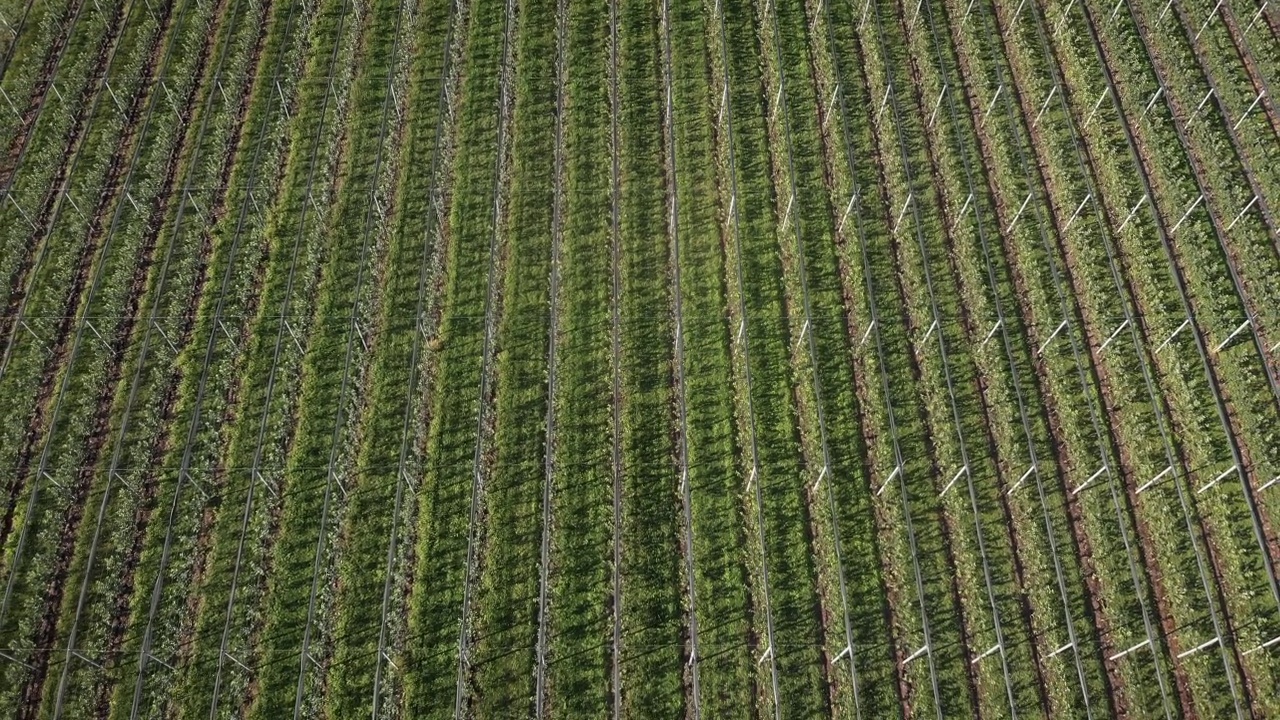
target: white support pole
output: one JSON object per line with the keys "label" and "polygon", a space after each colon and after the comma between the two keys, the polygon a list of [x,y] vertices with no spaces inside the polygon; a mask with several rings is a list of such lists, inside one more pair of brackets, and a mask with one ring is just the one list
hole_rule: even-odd
{"label": "white support pole", "polygon": [[874,319],[871,323],[869,323],[858,345],[859,349],[864,345],[868,338],[875,325]]}
{"label": "white support pole", "polygon": [[1247,327],[1251,325],[1252,319],[1247,316],[1244,321],[1225,339],[1214,349],[1215,353],[1219,352]]}
{"label": "white support pole", "polygon": [[1189,128],[1197,118],[1199,113],[1215,92],[1215,88],[1210,88],[1193,112],[1185,124]]}
{"label": "white support pole", "polygon": [[1145,118],[1147,114],[1151,111],[1155,104],[1163,94],[1165,89],[1162,84],[1153,94],[1145,107],[1143,112],[1140,116],[1140,119]]}
{"label": "white support pole", "polygon": [[966,198],[960,209],[957,213],[951,229],[953,233],[958,226],[960,221],[964,216],[973,201],[973,194],[969,193]]}
{"label": "white support pole", "polygon": [[1080,211],[1084,210],[1084,206],[1089,204],[1089,200],[1093,200],[1093,192],[1085,193],[1084,200],[1080,201],[1080,204],[1075,206],[1075,213],[1071,213],[1071,217],[1066,220],[1066,224],[1062,225],[1062,231],[1068,231],[1071,227],[1071,223],[1074,223],[1076,218],[1080,218]]}
{"label": "white support pole", "polygon": [[847,656],[851,657],[852,653],[851,646],[846,646],[843,650],[832,659],[832,664],[838,662]]}
{"label": "white support pole", "polygon": [[961,28],[967,20],[971,13],[972,8],[974,4],[975,0],[969,0],[968,4],[961,22]]}
{"label": "white support pole", "polygon": [[904,216],[913,199],[913,192],[909,192],[907,197],[904,202],[896,221],[892,232],[897,233]]}
{"label": "white support pole", "polygon": [[1011,233],[1017,222],[1032,198],[1032,194],[1030,191],[1010,222],[1005,231],[1006,234]]}
{"label": "white support pole", "polygon": [[997,89],[988,105],[988,107],[984,113],[980,125],[984,125],[988,117],[994,108],[996,102],[1000,96],[1005,85],[1002,82],[997,88]]}
{"label": "white support pole", "polygon": [[1084,483],[1072,490],[1071,495],[1075,496],[1080,492],[1093,483],[1096,479],[1109,470],[1109,466],[1105,462],[1102,467],[1087,479]]}
{"label": "white support pole", "polygon": [[1161,26],[1162,23],[1166,15],[1171,8],[1173,0],[1168,0],[1168,1],[1162,10],[1157,19],[1157,27]]}
{"label": "white support pole", "polygon": [[761,655],[757,663],[757,667],[763,664],[764,661],[770,658],[773,654],[773,647],[771,643]]}
{"label": "white support pole", "polygon": [[1001,318],[996,321],[980,345],[985,346],[989,342],[994,335],[1001,327],[1003,323],[1003,319]]}
{"label": "white support pole", "polygon": [[1280,636],[1271,639],[1254,648],[1243,653],[1244,657],[1259,651],[1272,647],[1280,643]]}
{"label": "white support pole", "polygon": [[1137,203],[1133,207],[1119,227],[1117,231],[1123,231],[1141,207],[1148,199],[1148,195],[1144,193]]}
{"label": "white support pole", "polygon": [[902,661],[904,665],[908,664],[930,652],[929,644],[926,644],[920,648]]}
{"label": "white support pole", "polygon": [[1177,654],[1176,659],[1181,660],[1191,655],[1209,648],[1219,643],[1220,641],[1220,637],[1215,637],[1195,647]]}
{"label": "white support pole", "polygon": [[793,191],[789,196],[788,203],[785,210],[784,215],[780,224],[780,230],[785,231],[788,226],[791,211],[793,206],[795,194]]}
{"label": "white support pole", "polygon": [[1135,494],[1140,494],[1151,487],[1173,471],[1173,466],[1171,465],[1164,470],[1145,483],[1136,490]]}
{"label": "white support pole", "polygon": [[1236,131],[1250,113],[1259,103],[1265,95],[1265,90],[1259,92],[1252,103],[1244,112],[1233,126],[1233,131]]}
{"label": "white support pole", "polygon": [[[858,27],[860,33],[865,23],[870,6],[871,0],[865,0],[863,8],[861,12]],[[970,5],[971,7],[973,0],[971,0]]]}
{"label": "white support pole", "polygon": [[[1103,101],[1106,97],[1109,90],[1105,87],[1104,87],[1093,107],[1089,115],[1083,124],[1083,128],[1087,128],[1100,108]],[[1124,2],[1124,0],[1119,1]]]}
{"label": "white support pole", "polygon": [[1026,0],[1021,0],[1014,12],[1010,17],[1009,24],[1012,25],[1016,21],[1025,5]]}
{"label": "white support pole", "polygon": [[1258,488],[1258,492],[1264,491],[1280,483],[1280,474]]}
{"label": "white support pole", "polygon": [[1233,464],[1232,466],[1219,475],[1214,479],[1197,490],[1197,494],[1200,494],[1213,487],[1228,476],[1235,472],[1239,466]]}
{"label": "white support pole", "polygon": [[971,665],[975,665],[982,660],[992,655],[998,651],[1002,651],[1002,644],[997,643],[970,661]]}
{"label": "white support pole", "polygon": [[1060,14],[1059,19],[1055,25],[1054,34],[1055,38],[1061,31],[1068,21],[1068,15],[1077,0],[1071,0]]}
{"label": "white support pole", "polygon": [[820,472],[811,489],[812,493],[816,494],[824,478],[828,471],[828,467],[824,465],[821,469]]}
{"label": "white support pole", "polygon": [[1255,24],[1262,16],[1269,2],[1263,2],[1262,4],[1251,19],[1250,22],[1242,34],[1246,34],[1251,31]]}
{"label": "white support pole", "polygon": [[1114,661],[1122,658],[1133,652],[1143,648],[1150,644],[1150,639],[1148,638],[1130,647],[1125,650],[1110,656],[1109,660]]}
{"label": "white support pole", "polygon": [[1099,348],[1098,351],[1100,353],[1105,350],[1118,335],[1122,331],[1129,325],[1129,319],[1125,319],[1117,328]]}
{"label": "white support pole", "polygon": [[31,218],[23,208],[18,203],[11,192],[6,195],[7,198],[27,223],[32,230],[36,230],[36,226]]}
{"label": "white support pole", "polygon": [[941,497],[945,495],[955,484],[961,476],[967,472],[968,466],[966,465],[961,467],[944,488],[939,492],[938,496]]}
{"label": "white support pole", "polygon": [[1029,467],[1014,485],[1013,485],[1006,491],[1006,495],[1013,493],[1016,490],[1036,471],[1036,467],[1034,464]]}
{"label": "white support pole", "polygon": [[1191,204],[1177,223],[1173,227],[1170,232],[1172,233],[1177,231],[1190,215],[1204,200],[1204,195],[1200,194],[1196,200]]}
{"label": "white support pole", "polygon": [[922,344],[928,341],[933,332],[937,329],[938,321],[936,317],[935,318],[928,329],[925,334],[920,341]]}
{"label": "white support pole", "polygon": [[1190,325],[1191,321],[1188,317],[1176,330],[1172,332],[1168,338],[1154,351],[1158,353],[1162,350],[1183,330]]}
{"label": "white support pole", "polygon": [[1048,346],[1067,325],[1067,320],[1063,320],[1051,334],[1042,344],[1037,351],[1037,355],[1042,355]]}
{"label": "white support pole", "polygon": [[1118,0],[1117,4],[1114,6],[1112,11],[1108,18],[1107,24],[1113,23],[1121,8],[1123,7],[1126,0]]}
{"label": "white support pole", "polygon": [[1219,9],[1222,5],[1224,0],[1218,0],[1217,4],[1214,7],[1209,13],[1201,27],[1194,37],[1194,41],[1198,41],[1199,37],[1208,26]]}
{"label": "white support pole", "polygon": [[1033,121],[1032,126],[1033,128],[1037,126],[1041,118],[1046,111],[1050,102],[1058,90],[1058,85],[1055,84],[1046,97]]}
{"label": "white support pole", "polygon": [[901,471],[901,466],[897,466],[876,492],[877,496],[881,495],[884,491]]}
{"label": "white support pole", "polygon": [[928,127],[932,127],[934,123],[942,101],[948,89],[949,84],[945,82],[936,99],[927,124]]}
{"label": "white support pole", "polygon": [[1227,227],[1226,230],[1230,231],[1244,216],[1253,206],[1258,200],[1258,196],[1254,195],[1250,201],[1240,212]]}
{"label": "white support pole", "polygon": [[837,233],[841,232],[848,217],[857,199],[857,194],[856,192],[851,195],[837,228]]}
{"label": "white support pole", "polygon": [[1075,647],[1074,642],[1069,642],[1059,647],[1046,656],[1046,659],[1055,657],[1057,655],[1067,650]]}
{"label": "white support pole", "polygon": [[914,28],[915,23],[918,19],[919,15],[923,2],[923,0],[918,0],[917,4],[914,11],[911,19],[908,24],[908,28]]}

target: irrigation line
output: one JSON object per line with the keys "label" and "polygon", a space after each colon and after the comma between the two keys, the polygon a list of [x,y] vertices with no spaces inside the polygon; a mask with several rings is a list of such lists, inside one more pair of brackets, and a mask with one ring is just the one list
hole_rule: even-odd
{"label": "irrigation line", "polygon": [[611,646],[612,720],[622,720],[622,687],[621,674],[623,625],[622,620],[622,499],[623,466],[622,449],[622,428],[621,311],[622,279],[621,275],[620,186],[620,132],[618,120],[620,105],[618,82],[618,0],[609,0],[609,41],[610,163],[611,169],[610,208],[611,294],[610,301],[611,323],[611,356],[610,360],[612,381],[611,413],[612,527],[612,641]]}
{"label": "irrigation line", "polygon": [[10,26],[13,30],[13,37],[8,46],[5,50],[3,59],[0,62],[0,84],[2,84],[26,25],[28,17],[32,8],[37,0],[27,0],[24,6],[23,12],[16,27]]}
{"label": "irrigation line", "polygon": [[547,374],[547,400],[545,436],[544,477],[542,492],[542,520],[539,568],[538,623],[536,646],[535,689],[535,718],[539,720],[545,716],[547,700],[546,695],[548,598],[551,545],[553,488],[555,477],[557,362],[557,338],[559,326],[561,248],[564,231],[564,190],[565,156],[564,137],[565,91],[568,70],[565,56],[567,43],[567,0],[556,0],[556,100],[554,129],[553,174],[553,198],[552,203]]}
{"label": "irrigation line", "polygon": [[[1011,716],[1017,718],[1016,700],[1005,647],[1004,630],[996,598],[976,494],[972,478],[971,460],[962,428],[962,421],[955,397],[956,393],[944,333],[940,330],[937,334],[939,354],[961,462],[961,471],[965,475],[974,519],[975,536],[982,561],[984,583],[1001,662],[1001,672]],[[906,145],[906,136],[892,73],[879,5],[875,3],[874,12],[878,41],[884,52],[884,69],[898,149],[909,194],[908,198],[928,296],[932,320],[936,323],[941,317],[933,284],[928,250],[926,246],[919,202],[914,191],[915,179]]]}
{"label": "irrigation line", "polygon": [[1265,112],[1274,126],[1276,118],[1273,109],[1268,109],[1268,105],[1273,107],[1275,95],[1271,92],[1271,84],[1261,66],[1256,60],[1256,55],[1252,50],[1247,39],[1247,32],[1236,30],[1240,27],[1231,2],[1226,2],[1220,8],[1227,23],[1228,31],[1233,39],[1243,65],[1248,65],[1251,59],[1255,71],[1263,86],[1263,91],[1267,101],[1263,103]]}
{"label": "irrigation line", "polygon": [[[152,590],[148,614],[139,654],[137,675],[132,702],[131,720],[137,720],[140,711],[155,629],[155,617],[163,595],[165,576],[175,533],[174,524],[180,512],[181,492],[190,475],[191,460],[194,453],[208,375],[208,368],[217,335],[211,332],[206,348],[204,364],[177,480],[167,518],[165,539]],[[252,504],[252,497],[263,452],[263,447],[286,325],[281,322],[277,332],[253,461],[241,535],[228,603],[218,670],[212,695],[210,717],[215,716],[225,668],[223,662],[230,631],[230,617],[234,606],[235,594]],[[299,232],[295,238],[284,295],[281,302],[282,314],[287,314],[291,298],[300,247],[305,232],[308,210],[313,204],[309,200],[316,170],[317,158],[333,87],[330,83],[326,88],[318,121],[309,152],[306,197],[300,210]],[[335,34],[335,40],[329,63],[331,70],[336,64],[350,4],[348,0],[344,0]],[[238,244],[250,203],[242,203],[234,242]],[[255,167],[263,143],[255,149]],[[219,313],[226,299],[225,293],[219,300]],[[263,130],[271,112],[263,115]],[[285,52],[283,47],[277,63],[282,63]],[[233,264],[229,262],[226,272],[228,278]]]}
{"label": "irrigation line", "polygon": [[[905,475],[905,459],[902,451],[895,407],[892,399],[886,357],[877,307],[866,229],[862,208],[862,188],[857,186],[854,146],[844,91],[838,80],[842,75],[840,54],[835,39],[835,30],[830,20],[825,0],[821,5],[827,15],[828,38],[833,66],[837,79],[836,93],[841,120],[842,137],[849,176],[854,185],[852,206],[857,231],[870,319],[868,328],[874,338],[877,356],[877,372],[887,412],[890,439],[894,456],[895,470],[886,483],[897,476],[912,563],[917,603],[919,608],[924,646],[927,650],[930,681],[936,716],[941,720],[943,716],[940,690],[932,650],[932,632],[925,595],[923,573],[920,566],[917,537],[909,500]],[[898,669],[899,674],[905,673],[905,663],[900,663]],[[903,695],[900,699],[905,706],[908,699]]]}
{"label": "irrigation line", "polygon": [[472,477],[463,596],[460,612],[454,715],[454,720],[461,720],[466,716],[467,676],[470,669],[470,620],[472,600],[472,587],[475,577],[481,497],[484,491],[483,477],[485,427],[488,416],[490,387],[489,355],[494,342],[495,326],[493,311],[495,289],[498,282],[498,261],[503,213],[502,201],[508,114],[513,101],[510,89],[512,61],[511,33],[515,20],[515,0],[506,0],[497,113],[496,144],[490,241],[486,284],[484,336],[480,355],[477,420],[472,465]]}
{"label": "irrigation line", "polygon": [[[714,14],[717,18],[725,98],[724,117],[727,132],[728,162],[731,195],[730,214],[732,222],[736,264],[735,268],[738,291],[738,311],[742,325],[739,337],[742,349],[741,357],[745,387],[751,467],[748,483],[754,490],[758,542],[760,546],[761,580],[766,627],[767,652],[770,665],[771,693],[774,718],[781,718],[781,712],[773,610],[770,587],[768,553],[766,538],[763,491],[764,478],[761,472],[758,445],[757,421],[753,397],[753,387],[749,346],[750,331],[744,296],[746,290],[743,280],[741,238],[738,209],[736,154],[732,115],[732,103],[729,98],[731,81],[728,66],[726,33],[722,8],[717,1]],[[846,629],[848,621],[846,612]]]}
{"label": "irrigation line", "polygon": [[[1231,122],[1217,85],[1199,53],[1193,52],[1199,67],[1222,114],[1226,131],[1261,214],[1266,232],[1271,238],[1278,257],[1280,257],[1280,241],[1265,194],[1261,190],[1242,150],[1243,144]],[[1267,361],[1266,344],[1261,338],[1251,313],[1249,299],[1229,248],[1226,235],[1221,226],[1221,218],[1209,214],[1218,245],[1224,256],[1232,282],[1245,314],[1256,351],[1276,402],[1276,407],[1280,410],[1280,382],[1277,378],[1275,368]],[[1201,178],[1200,163],[1196,162],[1185,124],[1179,121],[1166,94],[1166,106],[1184,153],[1192,169],[1198,192],[1202,197],[1211,198],[1212,194],[1207,194]],[[1154,56],[1147,39],[1148,34],[1139,23],[1134,10],[1130,7],[1128,11],[1147,56],[1152,60],[1152,68],[1162,82],[1165,75],[1154,61]],[[1194,42],[1187,38],[1181,9],[1175,6],[1181,33],[1194,50]]]}
{"label": "irrigation line", "polygon": [[[51,74],[46,79],[38,76],[31,78],[32,89],[42,81],[47,81],[47,86],[36,102],[35,113],[22,138],[8,178],[0,190],[0,199],[7,197],[14,184],[47,103],[50,89],[57,93],[56,84],[67,49],[79,23],[86,0],[80,0],[73,15],[66,23],[66,32],[64,41],[57,51],[53,61]],[[112,48],[107,65],[108,69],[104,76],[109,75],[119,43],[118,36],[128,24],[127,19],[132,17],[133,6],[131,2],[124,24],[120,24],[120,31],[117,36],[117,42],[112,43]],[[19,38],[16,33],[14,40],[7,51],[3,63],[0,67],[0,85],[7,70]],[[103,42],[111,43],[110,22],[108,18],[104,32]],[[92,75],[86,75],[81,79],[87,81],[92,79]],[[95,101],[92,106],[96,108],[96,99],[100,92],[94,92]],[[27,12],[34,1],[28,0]],[[90,121],[93,116],[91,112],[86,118]],[[26,12],[24,12],[23,21],[25,25]]]}
{"label": "irrigation line", "polygon": [[[1052,520],[1045,505],[1040,475],[1039,458],[1013,349],[1013,345],[1007,325],[990,245],[983,220],[980,202],[973,202],[975,223],[983,254],[984,264],[997,315],[1002,346],[1009,369],[1031,470],[1040,489],[1042,514],[1055,572],[1056,588],[1062,605],[1063,619],[1072,653],[1078,682],[1087,717],[1092,720],[1093,715],[1067,588],[1064,576]],[[943,54],[931,2],[926,4],[925,13],[941,78],[944,84],[943,92],[963,167],[970,197],[977,197],[972,164],[967,146],[960,134],[961,128],[950,77]]]}
{"label": "irrigation line", "polygon": [[342,377],[337,398],[321,512],[311,573],[311,585],[301,647],[301,653],[292,719],[298,720],[302,714],[315,613],[333,496],[333,486],[335,482],[346,496],[337,468],[344,424],[345,396],[350,385],[355,341],[360,332],[357,316],[364,284],[378,190],[385,154],[386,139],[392,107],[393,87],[395,81],[404,11],[405,0],[399,0],[383,101],[374,163],[363,225],[362,240],[352,298],[352,316],[347,331]]}
{"label": "irrigation line", "polygon": [[674,371],[676,387],[678,420],[680,483],[684,528],[683,539],[687,582],[688,608],[690,700],[693,720],[700,720],[702,715],[698,639],[698,623],[694,558],[694,538],[689,477],[687,407],[684,348],[678,212],[679,208],[676,166],[676,140],[674,122],[672,67],[674,61],[670,33],[669,0],[661,0],[659,23],[663,36],[662,65],[664,89],[664,140],[666,144],[668,184],[668,233],[671,243],[670,259],[675,326],[674,339]]}
{"label": "irrigation line", "polygon": [[[1133,550],[1126,514],[1120,503],[1115,486],[1108,442],[1104,439],[1096,399],[1089,393],[1090,385],[1075,334],[1070,332],[1069,337],[1083,395],[1090,398],[1090,417],[1112,502],[1125,551],[1130,578],[1141,613],[1146,637],[1144,642],[1151,650],[1165,715],[1169,716],[1169,696],[1161,661],[1162,653],[1157,651],[1146,594],[1142,589],[1141,574]],[[1129,299],[1117,271],[1106,223],[1097,201],[1097,192],[1085,168],[1074,126],[1063,93],[1055,93],[1061,108],[1067,114],[1078,170],[1088,191],[1086,202],[1092,205],[1102,238],[1117,295],[1120,299],[1135,350],[1141,360],[1142,346],[1129,307]],[[1044,229],[1045,222],[1038,202],[1036,210],[1043,248],[1053,272],[1064,322],[1068,322],[1074,315],[1062,285],[1063,281],[1053,256],[1053,249]],[[1012,97],[1006,96],[1005,105],[1012,132],[1019,141],[1016,147],[1031,191],[1038,193],[1039,185],[1033,181],[1018,125],[1019,116]],[[1055,86],[1065,87],[1046,45],[1042,43],[1043,58],[1049,63]],[[999,78],[1003,74],[993,53],[992,60]],[[993,29],[1003,39],[997,18]],[[978,12],[985,17],[987,13],[985,3]],[[1087,343],[1087,327],[1082,332]]]}
{"label": "irrigation line", "polygon": [[152,329],[156,326],[173,253],[183,222],[191,185],[199,167],[199,160],[216,95],[213,89],[219,85],[232,43],[239,29],[241,0],[235,0],[231,14],[232,22],[226,31],[213,76],[213,83],[208,86],[200,124],[187,165],[188,170],[168,246],[154,293],[155,297],[144,332],[136,367],[114,445],[101,502],[98,509],[93,534],[81,579],[76,608],[68,634],[66,646],[66,657],[57,688],[54,703],[54,719],[62,717],[65,695],[69,681],[73,655],[77,654],[76,644],[81,618],[87,602],[99,545],[111,495],[111,489],[120,467],[132,414],[145,370]]}
{"label": "irrigation line", "polygon": [[[1265,533],[1253,489],[1242,469],[1244,464],[1238,440],[1232,430],[1229,416],[1217,376],[1210,363],[1204,338],[1196,321],[1183,274],[1177,262],[1164,220],[1153,207],[1153,215],[1171,276],[1177,286],[1184,313],[1191,322],[1191,329],[1202,368],[1215,401],[1217,415],[1230,450],[1250,513],[1255,537],[1258,543],[1273,600],[1280,609],[1280,582],[1277,578],[1273,559],[1268,551]],[[1096,56],[1100,63],[1112,103],[1119,115],[1130,157],[1148,196],[1154,197],[1150,178],[1137,150],[1133,130],[1122,110],[1120,99],[1110,68],[1106,66],[1100,40],[1090,10],[1082,3],[1081,12],[1085,18]],[[1036,14],[1037,30],[1046,52],[1048,47]],[[1136,335],[1137,329],[1131,327],[1131,331]]]}
{"label": "irrigation line", "polygon": [[[65,366],[67,370],[61,375],[36,471],[33,476],[22,528],[17,539],[9,569],[3,601],[0,605],[0,627],[4,626],[10,608],[12,595],[31,523],[29,521],[34,512],[53,449],[53,441],[66,394],[75,375],[73,371],[88,323],[82,320],[77,326]],[[90,289],[81,307],[87,308],[93,306],[103,285],[106,263],[125,204],[117,202],[109,228],[102,246],[99,261],[95,264]],[[144,146],[159,93],[151,93],[148,98],[146,114],[130,157],[126,178],[126,186],[131,182]],[[171,27],[161,65],[167,68],[189,5],[182,4],[178,17]]]}
{"label": "irrigation line", "polygon": [[[1082,393],[1088,400],[1090,420],[1101,463],[1109,466],[1107,454],[1108,443],[1104,436],[1097,401],[1090,393],[1090,385],[1086,363],[1082,359],[1075,326],[1071,291],[1065,288],[1067,282],[1054,257],[1054,244],[1048,234],[1049,221],[1045,218],[1043,208],[1050,200],[1040,198],[1041,183],[1035,180],[1026,152],[1019,123],[1020,116],[1012,96],[1007,94],[1004,101],[1006,117],[1015,140],[1015,146],[1026,185],[1038,200],[1033,207],[1042,249],[1049,267],[1063,322],[1072,329],[1067,334]],[[1039,501],[1044,511],[1048,528],[1047,499],[1041,475],[1037,467],[1035,475]],[[1000,84],[1004,84],[1003,73],[995,47],[989,46],[989,58]],[[1149,628],[1145,605],[1136,580],[1134,586],[1142,608],[1144,627]],[[984,5],[979,10],[981,22],[987,22]],[[1130,556],[1130,572],[1133,579],[1133,564]],[[1112,701],[1108,693],[1108,705]]]}
{"label": "irrigation line", "polygon": [[[1221,219],[1207,212],[1219,248],[1223,253],[1236,295],[1247,313],[1249,308],[1242,282],[1237,271],[1236,264],[1226,245],[1225,235],[1221,228]],[[1202,576],[1202,581],[1206,586],[1206,594],[1216,636],[1220,639],[1225,638],[1207,583],[1203,577],[1205,570],[1200,546],[1193,532],[1181,483],[1175,483],[1178,494]],[[1202,181],[1200,167],[1194,156],[1184,125],[1179,121],[1173,111],[1172,103],[1166,97],[1165,101],[1184,155],[1191,166],[1198,191],[1202,197],[1208,197]],[[1266,361],[1262,343],[1252,322],[1248,322],[1253,331],[1252,339],[1276,398],[1280,401],[1280,390],[1277,386],[1272,370]],[[1145,52],[1152,61],[1152,67],[1158,78],[1163,78],[1163,73],[1156,63],[1147,39],[1147,33],[1143,31],[1133,10],[1129,8],[1130,18],[1138,32],[1138,37]],[[1229,660],[1229,651],[1224,642],[1219,642],[1219,649],[1226,664],[1227,676],[1236,704],[1237,715],[1241,715],[1234,677]],[[1245,472],[1240,470],[1241,483],[1248,483]]]}
{"label": "irrigation line", "polygon": [[[1220,92],[1218,84],[1198,48],[1200,34],[1190,35],[1185,24],[1185,13],[1179,3],[1174,3],[1173,8],[1177,19],[1178,31],[1184,38],[1209,88],[1224,122],[1224,128],[1234,151],[1240,161],[1244,176],[1257,202],[1262,217],[1277,253],[1280,253],[1280,229],[1277,225],[1266,193],[1262,191],[1243,152],[1244,143],[1239,139],[1238,128],[1253,106],[1245,110],[1234,123]],[[1269,86],[1265,86],[1254,102],[1259,103],[1262,99],[1271,97]],[[1247,64],[1238,47],[1233,44],[1247,73]],[[1135,11],[1126,4],[1132,20],[1137,24]],[[1230,3],[1218,3],[1216,10],[1226,13],[1222,8]],[[1265,102],[1263,112],[1271,121],[1271,113],[1267,111]],[[1224,24],[1231,35],[1230,26],[1226,22],[1224,13]],[[1212,11],[1205,27],[1212,20]],[[1261,68],[1257,69],[1261,77]],[[1275,136],[1274,130],[1270,135]],[[1144,38],[1143,45],[1147,45]]]}
{"label": "irrigation line", "polygon": [[460,13],[459,4],[464,0],[453,0],[449,5],[443,42],[441,83],[437,98],[437,119],[434,134],[432,158],[429,167],[429,186],[427,194],[433,211],[427,214],[422,245],[422,259],[419,267],[415,314],[420,324],[415,330],[409,361],[409,375],[405,395],[399,454],[396,469],[396,487],[381,603],[378,642],[372,690],[372,720],[380,720],[384,666],[388,661],[388,617],[391,611],[392,591],[398,556],[399,520],[402,511],[405,486],[408,482],[410,456],[415,445],[414,421],[416,417],[420,363],[422,345],[426,330],[424,314],[427,308],[428,280],[431,275],[432,240],[441,223],[438,178],[445,133],[445,118],[449,113],[449,84],[453,70],[452,58],[456,18]]}
{"label": "irrigation line", "polygon": [[[48,255],[53,233],[64,208],[63,199],[70,199],[70,181],[79,167],[102,93],[94,91],[85,119],[85,126],[73,153],[65,181],[54,191],[53,204],[43,231],[37,230],[30,244],[31,248],[39,247],[34,264],[28,274],[29,286],[24,292],[22,288],[12,288],[10,292],[20,292],[16,315],[0,359],[0,381],[6,376],[14,350],[14,346],[19,335],[18,326],[23,323],[27,306]],[[17,202],[10,195],[46,104],[47,90],[39,99],[30,130],[25,133],[11,172],[0,192],[0,202],[6,198],[18,208]],[[84,4],[82,0],[76,11],[67,40],[59,51],[49,83],[51,88],[56,81],[62,60]],[[106,64],[108,74],[115,65],[121,43],[114,42]],[[131,2],[122,27],[121,34],[132,18],[136,3]],[[155,33],[163,33],[165,27],[158,25]],[[40,197],[44,198],[47,193],[41,192]]]}

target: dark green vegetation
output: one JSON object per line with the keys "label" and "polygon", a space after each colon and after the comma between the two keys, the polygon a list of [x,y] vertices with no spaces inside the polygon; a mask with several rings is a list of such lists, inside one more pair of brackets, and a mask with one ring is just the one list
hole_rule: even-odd
{"label": "dark green vegetation", "polygon": [[0,716],[19,718],[494,718],[1277,717],[1280,705],[1280,103],[1280,8],[1257,0],[595,0],[0,0]]}

